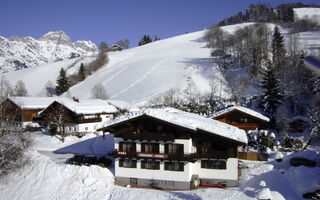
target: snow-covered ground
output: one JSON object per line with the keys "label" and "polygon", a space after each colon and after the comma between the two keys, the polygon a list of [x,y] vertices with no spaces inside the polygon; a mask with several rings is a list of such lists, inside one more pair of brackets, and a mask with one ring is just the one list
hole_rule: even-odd
{"label": "snow-covered ground", "polygon": [[[292,167],[289,164],[289,160],[293,155],[285,156],[284,161],[280,163],[272,160],[268,162],[261,162],[245,161],[244,164],[250,168],[243,169],[240,182],[239,187],[235,188],[226,188],[222,189],[214,188],[209,188],[186,191],[165,191],[157,190],[128,188],[114,185],[114,167],[104,168],[97,166],[78,166],[65,164],[66,159],[70,158],[74,154],[97,155],[105,155],[113,149],[113,135],[106,135],[104,140],[101,135],[90,134],[81,138],[70,136],[65,139],[65,143],[61,143],[59,137],[51,136],[42,132],[35,132],[33,133],[28,133],[34,141],[27,154],[31,158],[31,163],[5,179],[0,181],[0,199],[8,199],[12,200],[19,199],[26,199],[30,200],[37,199],[125,199],[222,199],[255,199],[256,194],[262,189],[259,185],[261,180],[265,181],[266,187],[270,189],[270,194],[273,198],[278,200],[285,199],[302,199],[302,193],[312,191],[315,187],[319,187],[320,173],[320,167],[309,168],[304,166]],[[311,158],[319,159],[319,154],[314,151],[307,151],[294,156],[304,156]]]}

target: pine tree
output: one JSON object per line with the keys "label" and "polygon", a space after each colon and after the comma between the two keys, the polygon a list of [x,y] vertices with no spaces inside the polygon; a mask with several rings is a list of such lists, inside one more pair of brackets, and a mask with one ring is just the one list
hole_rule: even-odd
{"label": "pine tree", "polygon": [[142,39],[139,41],[138,45],[140,46],[144,45],[148,43],[151,43],[152,41],[152,40],[149,35],[144,35]]}
{"label": "pine tree", "polygon": [[275,26],[275,27],[272,40],[272,60],[275,67],[277,71],[278,71],[285,66],[285,59],[286,51],[284,43],[284,39],[280,32],[280,30],[278,26]]}
{"label": "pine tree", "polygon": [[81,63],[78,73],[78,79],[79,81],[83,81],[85,78],[85,71],[83,63]]}
{"label": "pine tree", "polygon": [[56,94],[60,96],[62,94],[68,90],[70,86],[70,84],[68,78],[67,78],[65,70],[62,68],[61,68],[59,76],[56,83]]}
{"label": "pine tree", "polygon": [[283,103],[282,102],[283,97],[280,91],[279,85],[280,81],[277,77],[275,73],[274,68],[271,63],[270,61],[267,69],[263,74],[263,80],[261,84],[262,89],[264,94],[262,95],[260,103],[265,112],[271,119],[271,124],[275,123],[274,114],[276,113],[278,106]]}

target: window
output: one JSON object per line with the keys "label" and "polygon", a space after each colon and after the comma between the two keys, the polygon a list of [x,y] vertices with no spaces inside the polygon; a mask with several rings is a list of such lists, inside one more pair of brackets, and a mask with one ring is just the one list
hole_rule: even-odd
{"label": "window", "polygon": [[76,127],[73,127],[73,130],[76,131]]}
{"label": "window", "polygon": [[248,121],[247,118],[240,118],[240,122],[245,123],[249,122]]}
{"label": "window", "polygon": [[221,160],[217,159],[219,160],[202,160],[201,163],[201,168],[216,169],[226,169],[226,162],[225,160]]}
{"label": "window", "polygon": [[202,153],[209,153],[209,152],[212,147],[212,143],[206,142],[205,141],[202,145]]}
{"label": "window", "polygon": [[85,127],[86,132],[88,129],[88,127]]}
{"label": "window", "polygon": [[136,168],[136,160],[126,159],[120,159],[119,162],[119,167],[130,168]]}
{"label": "window", "polygon": [[157,143],[141,143],[141,152],[146,153],[159,153],[159,144]]}
{"label": "window", "polygon": [[165,170],[174,171],[184,171],[184,163],[182,162],[166,162],[164,163],[165,165]]}
{"label": "window", "polygon": [[119,151],[130,152],[136,152],[136,143],[130,142],[120,142],[119,145]]}
{"label": "window", "polygon": [[137,178],[130,178],[130,184],[134,184],[137,185]]}
{"label": "window", "polygon": [[160,168],[160,163],[159,161],[151,160],[143,161],[142,159],[141,164],[141,168],[144,169],[148,169],[159,170]]}
{"label": "window", "polygon": [[165,144],[165,153],[170,154],[183,154],[183,144]]}

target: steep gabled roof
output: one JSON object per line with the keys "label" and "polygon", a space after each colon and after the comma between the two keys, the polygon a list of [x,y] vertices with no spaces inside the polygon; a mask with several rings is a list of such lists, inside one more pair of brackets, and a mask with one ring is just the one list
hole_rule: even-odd
{"label": "steep gabled roof", "polygon": [[110,48],[114,47],[118,47],[122,49],[124,48],[122,46],[117,44],[114,44],[110,46]]}
{"label": "steep gabled roof", "polygon": [[37,110],[44,109],[48,106],[53,102],[59,98],[60,97],[8,97],[7,101],[8,100],[12,102],[20,108],[20,109],[25,110]]}
{"label": "steep gabled roof", "polygon": [[269,122],[269,118],[265,116],[260,113],[248,108],[240,106],[232,106],[220,111],[213,114],[211,118],[218,118],[216,117],[221,116],[234,111],[237,110],[243,113],[245,113],[255,118],[259,119],[263,121]]}
{"label": "steep gabled roof", "polygon": [[80,99],[79,102],[73,100],[68,98],[62,98],[54,101],[53,103],[56,102],[64,106],[76,114],[95,114],[110,113],[114,113],[118,112],[117,108],[111,105],[106,101],[98,99]]}
{"label": "steep gabled roof", "polygon": [[233,126],[208,118],[195,114],[181,111],[176,109],[170,108],[166,108],[164,109],[149,109],[143,110],[136,112],[131,112],[104,123],[96,127],[100,130],[104,130],[110,127],[116,126],[116,125],[132,119],[138,118],[144,115],[147,116],[164,121],[168,123],[180,126],[194,131],[201,130],[205,131],[212,134],[216,135],[236,141],[242,143],[247,144],[247,137],[245,131]]}

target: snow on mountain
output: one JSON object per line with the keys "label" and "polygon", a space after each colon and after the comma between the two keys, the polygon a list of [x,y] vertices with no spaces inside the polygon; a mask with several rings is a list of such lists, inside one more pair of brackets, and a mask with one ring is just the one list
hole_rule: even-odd
{"label": "snow on mountain", "polygon": [[294,11],[295,19],[301,19],[306,17],[310,19],[314,18],[315,19],[320,22],[320,8],[294,8]]}
{"label": "snow on mountain", "polygon": [[26,37],[20,38],[16,36],[9,38],[0,37],[0,67],[4,72],[10,71],[33,67],[61,60],[82,56],[87,56],[95,54],[97,51],[97,46],[90,41],[77,41],[73,44],[71,40],[63,31],[58,31],[56,32],[50,32],[41,37],[37,40],[31,37]]}

